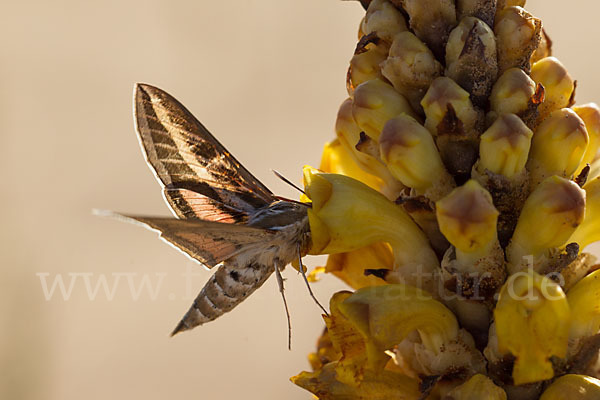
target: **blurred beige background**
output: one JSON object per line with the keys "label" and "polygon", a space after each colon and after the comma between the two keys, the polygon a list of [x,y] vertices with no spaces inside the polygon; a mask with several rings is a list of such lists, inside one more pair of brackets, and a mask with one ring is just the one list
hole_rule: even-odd
{"label": "blurred beige background", "polygon": [[[332,137],[335,113],[345,97],[345,68],[355,46],[356,29],[363,12],[358,3],[333,0],[156,1],[35,1],[5,3],[0,18],[0,114],[0,164],[2,172],[0,279],[0,399],[156,399],[175,398],[258,399],[273,398],[306,399],[310,396],[287,381],[289,377],[308,367],[306,358],[323,326],[319,311],[306,294],[301,278],[290,270],[285,271],[293,326],[293,350],[288,353],[285,317],[274,279],[237,309],[216,322],[170,339],[168,335],[210,274],[159,241],[153,232],[90,215],[93,208],[167,216],[158,184],[144,162],[132,126],[131,95],[134,82],[147,82],[166,89],[186,105],[251,170],[276,193],[293,197],[298,195],[270,173],[272,167],[299,183],[302,164],[318,165],[322,143]],[[527,8],[542,19],[555,44],[554,51],[579,81],[577,102],[600,100],[597,12],[600,6],[591,1],[530,0]],[[45,278],[49,286],[57,276],[76,283],[67,301],[58,290],[46,301],[42,283]],[[101,287],[94,300],[87,295],[85,278],[94,286],[103,275],[108,279],[108,290],[119,279],[111,301]],[[313,287],[318,297],[326,303],[331,292],[344,286],[330,277]],[[138,291],[145,275],[155,292]],[[197,275],[189,281],[181,275],[189,269]],[[306,258],[309,265],[317,265],[324,260]]]}

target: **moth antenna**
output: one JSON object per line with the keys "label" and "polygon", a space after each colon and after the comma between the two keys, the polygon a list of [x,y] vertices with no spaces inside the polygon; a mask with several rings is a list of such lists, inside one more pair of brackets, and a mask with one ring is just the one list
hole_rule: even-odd
{"label": "moth antenna", "polygon": [[284,292],[284,284],[282,274],[276,262],[274,266],[275,268],[275,272],[280,293],[281,293],[283,301],[287,319],[288,331],[288,350],[292,351],[291,350],[292,331],[291,324],[291,320],[289,311],[286,299]]}
{"label": "moth antenna", "polygon": [[286,178],[276,170],[272,170],[273,173],[279,178],[286,183],[299,191],[304,194],[306,194],[304,190],[303,190]]}
{"label": "moth antenna", "polygon": [[303,202],[295,200],[280,196],[273,196],[279,200],[281,200],[298,204],[304,206],[309,207],[307,208],[312,208],[312,203],[310,202]]}
{"label": "moth antenna", "polygon": [[307,287],[310,295],[315,302],[322,310],[325,314],[327,316],[329,316],[329,313],[327,311],[321,304],[313,293],[306,275],[302,261],[302,259],[300,247],[300,243],[298,241],[297,246],[298,254],[299,268],[299,269],[303,277]]}

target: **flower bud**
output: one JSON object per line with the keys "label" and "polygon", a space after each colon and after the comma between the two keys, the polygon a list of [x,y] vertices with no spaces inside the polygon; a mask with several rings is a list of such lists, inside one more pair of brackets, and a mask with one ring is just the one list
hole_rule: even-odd
{"label": "flower bud", "polygon": [[503,389],[495,385],[493,381],[484,375],[480,374],[476,374],[466,381],[466,382],[450,391],[445,398],[448,400],[478,400],[482,399],[491,400],[507,400],[507,395]]}
{"label": "flower bud", "polygon": [[386,0],[373,0],[369,5],[364,19],[361,25],[361,29],[364,34],[368,35],[372,33],[376,33],[378,37],[389,43],[391,43],[393,39],[398,33],[406,31],[407,27],[405,19],[401,12],[388,1]]}
{"label": "flower bud", "polygon": [[451,31],[446,48],[446,76],[451,78],[470,93],[472,102],[481,107],[486,107],[490,92],[498,74],[496,42],[493,30],[486,23],[475,17],[464,17],[459,25]]}
{"label": "flower bud", "polygon": [[409,16],[409,20],[410,28],[415,32],[416,36],[429,46],[438,59],[443,59],[444,55],[444,49],[450,32],[457,22],[456,17],[456,10],[454,0],[433,0],[429,1],[415,0],[400,0],[401,5]]}
{"label": "flower bud", "polygon": [[535,82],[520,68],[509,68],[499,78],[493,86],[490,97],[490,107],[496,117],[501,114],[510,113],[518,115],[530,128],[534,127],[538,114],[537,109],[544,97],[544,90],[542,86],[537,86]]}
{"label": "flower bud", "polygon": [[569,323],[571,314],[567,300],[560,286],[548,278],[529,270],[512,275],[501,289],[497,305],[494,313],[499,352],[503,354],[510,353],[516,357],[512,375],[515,385],[531,383],[549,379],[555,375],[549,358],[553,356],[562,357],[566,356],[569,333]]}
{"label": "flower bud", "polygon": [[509,270],[511,274],[523,269],[527,261],[524,257],[531,256],[534,263],[549,250],[563,246],[583,220],[585,212],[585,191],[572,181],[556,176],[551,176],[539,184],[527,199],[520,214],[514,234],[510,243],[506,250]]}
{"label": "flower bud", "polygon": [[498,54],[498,66],[501,73],[510,68],[517,67],[522,69],[526,72],[530,72],[530,60],[533,53],[538,47],[541,39],[542,24],[540,20],[534,17],[521,7],[512,6],[504,9],[497,14],[495,22],[494,31],[496,35]]}
{"label": "flower bud", "polygon": [[465,175],[469,173],[478,156],[479,138],[483,118],[483,114],[478,110],[474,108],[469,98],[469,94],[451,79],[447,77],[440,77],[433,82],[421,103],[426,115],[425,127],[436,137],[436,142],[444,163],[450,174],[455,175]]}
{"label": "flower bud", "polygon": [[575,88],[574,81],[562,63],[556,57],[546,57],[535,63],[531,69],[531,77],[534,81],[543,85],[545,91],[544,102],[538,107],[539,114],[538,121],[541,121],[554,111],[562,108],[569,107]]}
{"label": "flower bud", "polygon": [[350,63],[347,75],[347,86],[348,94],[352,97],[356,87],[362,83],[373,79],[382,78],[380,65],[387,57],[389,45],[381,42],[383,41],[374,34],[366,36],[363,36],[359,42]]}
{"label": "flower bud", "polygon": [[525,169],[533,133],[515,114],[502,114],[488,129],[481,137],[479,149],[480,158],[474,167],[471,174],[472,178],[476,180],[492,194],[494,204],[500,213],[498,220],[498,238],[502,248],[506,247],[513,234],[522,207],[528,195],[528,173]]}
{"label": "flower bud", "polygon": [[321,173],[309,167],[304,167],[304,178],[306,195],[312,202],[312,206],[308,211],[312,242],[311,254],[331,254],[349,252],[379,242],[390,243],[394,253],[394,270],[391,276],[434,293],[432,273],[439,267],[437,258],[424,234],[405,212],[378,192],[358,181],[343,175]]}
{"label": "flower bud", "polygon": [[567,374],[554,381],[543,393],[540,398],[540,400],[562,400],[566,399],[573,400],[594,400],[600,398],[600,380],[592,377],[583,375]]}
{"label": "flower bud", "polygon": [[569,242],[574,242],[579,244],[580,250],[595,242],[600,240],[600,211],[600,177],[597,177],[585,184],[584,189],[586,198],[585,205],[585,218],[581,224],[569,239]]}
{"label": "flower bud", "polygon": [[351,155],[353,160],[363,171],[380,179],[380,183],[379,190],[390,199],[396,199],[404,186],[392,176],[388,169],[379,158],[376,158],[357,149],[357,144],[359,143],[361,130],[356,123],[352,115],[352,100],[348,99],[341,104],[337,117],[335,128],[338,139]]}
{"label": "flower bud", "polygon": [[337,137],[343,145],[351,152],[356,163],[365,171],[382,179],[386,179],[389,175],[384,165],[377,159],[356,149],[356,144],[359,142],[361,130],[356,123],[352,115],[352,100],[348,99],[342,103],[338,112],[335,127]]}
{"label": "flower bud", "polygon": [[493,247],[497,246],[497,221],[499,213],[494,206],[490,194],[474,180],[470,180],[462,186],[455,189],[447,196],[436,203],[436,213],[441,232],[456,249],[456,257],[459,264],[472,268],[476,261],[488,255]]}
{"label": "flower bud", "polygon": [[600,270],[596,270],[585,277],[571,288],[567,294],[567,299],[570,307],[574,311],[572,315],[570,329],[570,339],[573,343],[573,347],[577,348],[581,341],[590,337],[596,335],[600,332],[600,296]]}
{"label": "flower bud", "polygon": [[583,120],[572,110],[568,108],[555,111],[538,126],[533,136],[527,168],[530,173],[531,181],[532,188],[547,177],[554,175],[570,178],[578,168],[588,145],[589,137]]}
{"label": "flower bud", "polygon": [[481,137],[480,146],[480,166],[494,173],[510,178],[522,173],[525,167],[528,157],[533,133],[523,122],[520,118],[513,114],[502,114]]}
{"label": "flower bud", "polygon": [[389,52],[389,57],[381,65],[381,72],[392,84],[397,91],[408,99],[414,110],[421,110],[420,103],[426,91],[434,79],[442,75],[443,69],[442,65],[436,60],[431,50],[412,33],[407,31],[399,34],[395,37]]}
{"label": "flower bud", "polygon": [[348,99],[342,103],[339,109],[335,125],[335,129],[337,137],[341,144],[347,151],[358,166],[369,175],[373,175],[380,179],[378,190],[391,200],[397,199],[404,186],[392,176],[390,172],[380,159],[361,151],[357,148],[361,135],[361,130],[356,123],[352,114],[352,99]]}
{"label": "flower bud", "polygon": [[[449,134],[457,134],[472,137],[477,137],[477,129],[480,122],[481,116],[471,103],[469,93],[462,89],[458,84],[448,77],[440,77],[434,80],[421,103],[426,114],[425,127],[435,136]],[[453,109],[454,119],[459,122],[450,127],[448,123],[449,118],[449,105]],[[454,131],[450,130],[455,127]]]}
{"label": "flower bud", "polygon": [[355,89],[352,110],[354,119],[362,131],[375,140],[377,141],[385,123],[389,120],[403,113],[416,117],[407,100],[391,86],[379,79],[374,79],[363,83]]}
{"label": "flower bud", "polygon": [[430,192],[435,198],[445,195],[453,186],[452,179],[445,169],[431,135],[429,131],[411,117],[404,114],[388,121],[385,125],[379,140],[382,159],[396,179],[400,180],[404,185],[416,189],[416,194],[421,195]]}
{"label": "flower bud", "polygon": [[588,145],[580,163],[579,167],[575,173],[577,176],[585,166],[592,163],[597,157],[598,151],[600,147],[600,109],[597,104],[593,103],[586,104],[572,107],[573,111],[582,119],[585,124],[589,139]]}
{"label": "flower bud", "polygon": [[441,232],[453,246],[445,254],[441,263],[443,274],[444,287],[447,295],[445,303],[455,312],[462,326],[474,334],[484,335],[482,327],[488,328],[491,314],[485,302],[491,300],[493,295],[506,279],[506,271],[504,265],[504,253],[498,242],[497,229],[498,212],[494,206],[490,194],[474,180],[470,180],[436,203],[436,212]]}

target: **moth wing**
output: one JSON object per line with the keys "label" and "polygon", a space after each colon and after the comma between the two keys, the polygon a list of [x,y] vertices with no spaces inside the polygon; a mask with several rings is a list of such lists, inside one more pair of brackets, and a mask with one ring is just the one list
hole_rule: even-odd
{"label": "moth wing", "polygon": [[248,218],[248,213],[243,210],[235,208],[229,205],[206,196],[187,189],[173,189],[165,188],[163,192],[165,199],[179,219],[198,219],[216,222],[232,224],[242,224],[246,222]]}
{"label": "moth wing", "polygon": [[160,238],[208,268],[211,268],[220,263],[242,253],[254,251],[272,239],[273,232],[241,225],[235,225],[209,221],[195,220],[184,220],[166,217],[156,217],[125,215],[104,211],[95,211],[96,214],[143,226],[160,233]]}
{"label": "moth wing", "polygon": [[[275,200],[273,193],[239,163],[195,117],[177,100],[162,90],[146,84],[137,84],[135,91],[135,112],[136,128],[147,160],[158,178],[167,189],[183,189],[203,195],[217,202],[224,204],[242,212],[247,213],[271,203]],[[175,208],[176,215],[182,211]]]}

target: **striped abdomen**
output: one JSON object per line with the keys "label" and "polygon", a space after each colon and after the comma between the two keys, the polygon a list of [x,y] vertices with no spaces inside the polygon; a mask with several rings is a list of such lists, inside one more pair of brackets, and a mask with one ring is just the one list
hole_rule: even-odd
{"label": "striped abdomen", "polygon": [[188,330],[217,318],[231,310],[245,299],[263,284],[274,271],[274,266],[254,263],[242,268],[224,263],[219,267],[197,296],[192,305],[172,333],[174,335],[182,331]]}

